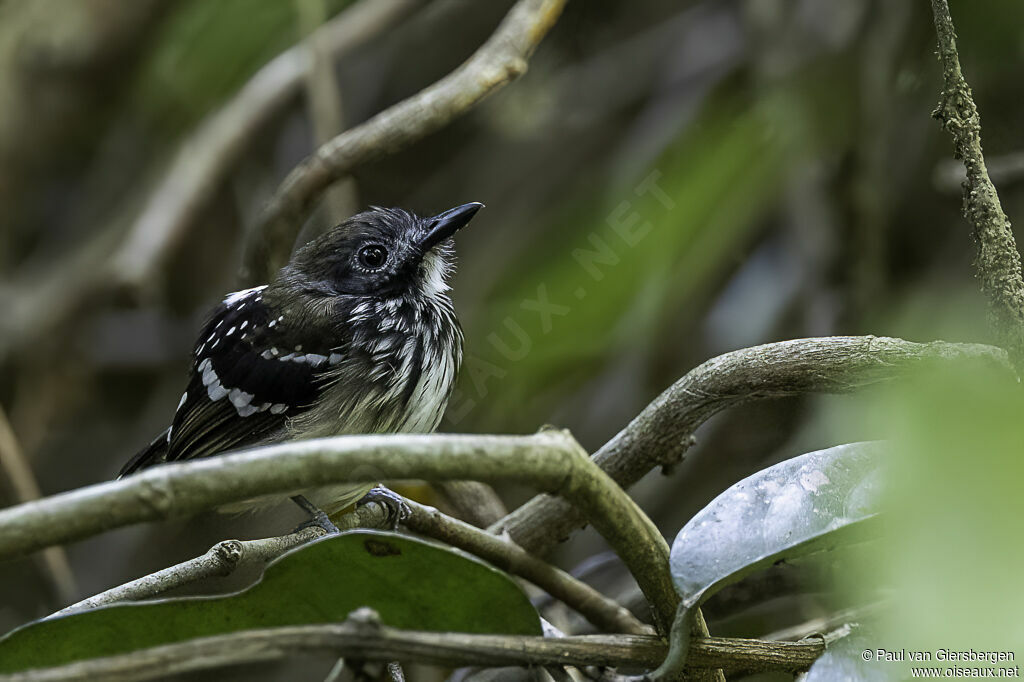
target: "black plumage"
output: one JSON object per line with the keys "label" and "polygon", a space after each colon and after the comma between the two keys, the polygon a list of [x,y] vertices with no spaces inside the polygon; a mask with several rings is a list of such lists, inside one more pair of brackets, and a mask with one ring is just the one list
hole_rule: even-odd
{"label": "black plumage", "polygon": [[[287,439],[354,433],[433,430],[440,421],[460,365],[462,337],[446,283],[452,264],[451,235],[470,220],[482,204],[467,204],[428,219],[403,210],[375,208],[355,216],[299,250],[271,284],[231,294],[215,309],[195,344],[189,382],[169,429],[133,457],[120,472],[123,476],[159,463],[211,456],[228,450]],[[364,486],[340,486],[311,493],[311,499],[328,510],[347,505]]]}

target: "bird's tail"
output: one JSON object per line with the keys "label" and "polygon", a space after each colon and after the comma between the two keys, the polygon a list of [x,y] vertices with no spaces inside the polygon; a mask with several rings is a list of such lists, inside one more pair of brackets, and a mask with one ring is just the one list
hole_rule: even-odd
{"label": "bird's tail", "polygon": [[166,461],[168,446],[168,435],[171,427],[162,432],[148,445],[135,454],[124,466],[118,474],[118,478],[122,478],[144,468]]}

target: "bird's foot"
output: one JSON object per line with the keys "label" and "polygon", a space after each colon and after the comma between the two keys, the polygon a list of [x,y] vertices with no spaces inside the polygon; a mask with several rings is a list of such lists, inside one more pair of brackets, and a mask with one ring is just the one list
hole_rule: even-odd
{"label": "bird's foot", "polygon": [[290,498],[311,517],[292,531],[297,532],[303,529],[311,527],[318,527],[324,530],[328,535],[332,534],[336,534],[340,532],[339,528],[333,523],[324,511],[312,503],[304,495],[297,495]]}
{"label": "bird's foot", "polygon": [[411,515],[411,510],[400,495],[383,486],[375,486],[355,504],[361,506],[371,502],[377,502],[386,509],[388,524],[391,530],[396,530],[400,524]]}

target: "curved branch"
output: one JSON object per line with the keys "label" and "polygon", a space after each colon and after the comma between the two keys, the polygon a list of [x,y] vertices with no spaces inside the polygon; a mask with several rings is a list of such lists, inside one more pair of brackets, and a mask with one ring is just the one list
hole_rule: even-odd
{"label": "curved branch", "polygon": [[[696,429],[714,414],[726,408],[755,400],[813,393],[843,393],[896,378],[922,363],[980,357],[1006,367],[1011,373],[1004,351],[990,346],[936,342],[921,344],[894,338],[865,336],[798,339],[742,349],[718,356],[692,370],[653,401],[634,420],[595,453],[593,460],[621,486],[627,489],[655,466],[669,467],[679,462],[690,446]],[[516,543],[535,554],[543,554],[585,521],[566,502],[541,494],[490,527],[491,532],[507,532]]]}
{"label": "curved branch", "polygon": [[[407,631],[351,619],[341,624],[305,625],[252,630],[190,640],[111,657],[77,662],[65,666],[0,676],[0,682],[61,682],[102,680],[128,682],[246,663],[272,661],[313,653],[327,653],[339,656],[356,656],[362,660],[390,661],[401,660],[457,667],[471,665],[491,667],[540,665],[617,666],[651,669],[663,660],[668,646],[658,637],[633,635],[597,635],[556,638]],[[826,650],[822,637],[800,642],[777,642],[724,638],[695,638],[691,644],[689,663],[706,668],[724,668],[728,670],[794,672],[807,668]]]}
{"label": "curved branch", "polygon": [[51,279],[19,291],[16,321],[7,335],[0,335],[0,361],[17,346],[23,346],[70,318],[96,297],[118,287],[138,288],[151,278],[195,224],[198,213],[205,208],[257,132],[299,92],[307,72],[313,68],[312,44],[336,58],[370,41],[422,4],[422,0],[380,0],[357,3],[337,15],[303,41],[282,53],[258,70],[227,103],[204,119],[181,143],[174,157],[123,237],[124,228],[117,225],[110,235],[102,234],[95,248],[56,267]]}
{"label": "curved branch", "polygon": [[307,75],[314,67],[316,51],[336,57],[370,41],[421,4],[423,0],[384,0],[370,3],[356,3],[330,20],[304,40],[273,59],[260,69],[227,104],[206,119],[180,147],[169,170],[152,194],[112,263],[113,273],[122,284],[137,286],[146,280],[194,223],[198,211],[205,207],[219,187],[227,172],[263,125],[299,92]]}
{"label": "curved branch", "polygon": [[567,573],[528,553],[519,546],[444,514],[433,508],[406,499],[411,512],[404,524],[410,529],[471,553],[510,573],[526,579],[577,611],[596,627],[606,632],[619,632],[631,634],[651,634],[652,630],[637,619],[624,607]]}
{"label": "curved branch", "polygon": [[0,510],[0,558],[11,557],[133,523],[184,516],[229,503],[277,493],[289,493],[342,482],[365,482],[410,477],[431,480],[512,480],[566,497],[577,507],[627,564],[651,605],[658,625],[666,632],[678,601],[668,570],[668,545],[657,529],[629,497],[600,470],[567,432],[549,430],[530,436],[489,436],[401,434],[349,436],[288,442],[200,460],[158,466],[121,480],[94,485]]}
{"label": "curved branch", "polygon": [[266,282],[286,261],[301,223],[315,201],[331,183],[351,172],[357,165],[397,150],[441,128],[470,109],[489,95],[526,72],[528,59],[561,13],[566,0],[519,0],[487,41],[465,62],[453,72],[415,95],[385,110],[364,123],[343,133],[321,146],[290,173],[270,200],[261,222],[253,232],[246,246],[240,277],[245,285]]}
{"label": "curved branch", "polygon": [[1010,222],[1003,210],[996,190],[987,170],[981,144],[980,117],[969,86],[963,76],[957,52],[955,30],[946,0],[932,0],[933,11],[944,83],[938,107],[933,113],[953,139],[955,157],[963,160],[966,170],[966,180],[964,184],[964,215],[972,226],[978,250],[976,265],[983,292],[988,299],[997,336],[1016,364],[1024,363],[1024,280],[1021,273],[1021,262]]}

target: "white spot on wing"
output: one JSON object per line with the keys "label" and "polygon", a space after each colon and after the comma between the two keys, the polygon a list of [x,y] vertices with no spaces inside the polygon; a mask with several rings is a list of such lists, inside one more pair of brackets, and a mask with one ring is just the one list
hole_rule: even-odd
{"label": "white spot on wing", "polygon": [[231,293],[223,300],[224,304],[231,306],[235,304],[256,292],[262,291],[267,285],[257,286],[252,288]]}

